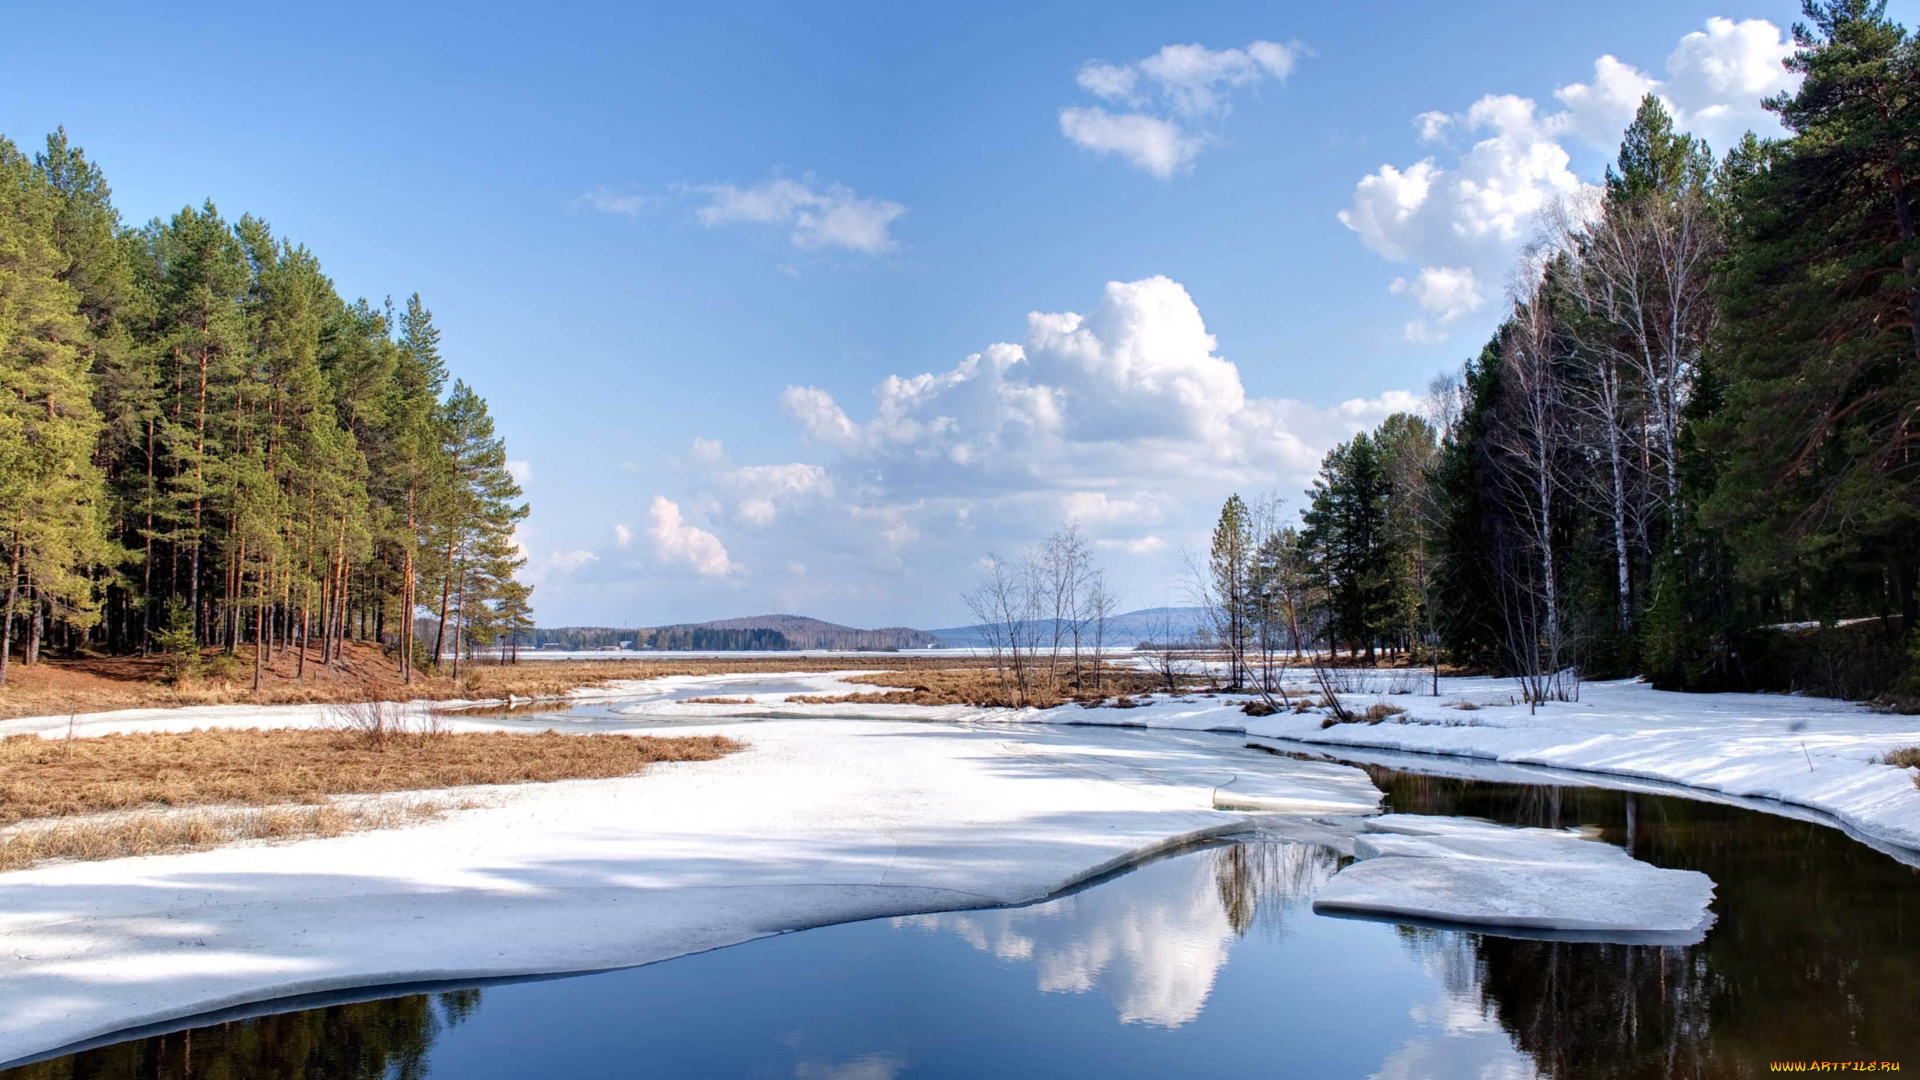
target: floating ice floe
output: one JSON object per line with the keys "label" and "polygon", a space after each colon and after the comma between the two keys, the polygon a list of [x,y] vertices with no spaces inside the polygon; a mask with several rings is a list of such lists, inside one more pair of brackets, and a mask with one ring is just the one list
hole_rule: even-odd
{"label": "floating ice floe", "polygon": [[1712,922],[1713,880],[1700,872],[1659,868],[1633,858],[1624,850],[1572,831],[1509,827],[1471,819],[1392,815],[1367,820],[1354,840],[1355,862],[1343,869],[1315,896],[1314,911],[1422,923],[1459,924],[1493,928],[1502,933],[1570,939],[1685,944],[1699,941]]}

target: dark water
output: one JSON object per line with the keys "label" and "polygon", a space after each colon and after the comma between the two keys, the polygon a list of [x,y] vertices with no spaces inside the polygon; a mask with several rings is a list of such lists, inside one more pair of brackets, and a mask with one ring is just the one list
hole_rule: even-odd
{"label": "dark water", "polygon": [[1920,873],[1825,827],[1731,807],[1591,788],[1494,784],[1370,768],[1395,811],[1479,816],[1516,824],[1599,826],[1605,838],[1658,865],[1703,870],[1717,881],[1717,924],[1696,947],[1659,947],[1537,941],[1315,916],[1310,896],[1341,863],[1329,849],[1265,838],[1186,853],[1041,905],[859,923],[807,931],[633,970],[307,1009],[145,1038],[0,1073],[2,1079],[49,1078],[715,1077],[875,1080],[914,1077],[1737,1077],[1767,1075],[1770,1060],[1894,1060],[1920,1070]]}

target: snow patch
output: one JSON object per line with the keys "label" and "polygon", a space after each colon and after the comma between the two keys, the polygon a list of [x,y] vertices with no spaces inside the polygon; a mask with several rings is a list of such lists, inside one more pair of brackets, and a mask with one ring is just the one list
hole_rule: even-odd
{"label": "snow patch", "polygon": [[1339,872],[1315,897],[1314,911],[1539,931],[1571,931],[1585,940],[1657,941],[1663,944],[1690,944],[1701,940],[1712,919],[1709,909],[1715,885],[1704,873],[1653,867],[1617,848],[1572,831],[1511,827],[1472,819],[1390,815],[1365,821],[1353,842],[1356,861]]}

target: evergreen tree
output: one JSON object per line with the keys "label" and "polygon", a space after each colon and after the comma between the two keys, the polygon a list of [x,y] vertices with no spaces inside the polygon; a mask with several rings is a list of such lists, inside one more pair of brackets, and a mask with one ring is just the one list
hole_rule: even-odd
{"label": "evergreen tree", "polygon": [[43,641],[127,650],[162,644],[184,676],[200,668],[199,646],[250,652],[256,685],[266,664],[290,649],[302,678],[309,660],[337,664],[351,639],[394,646],[400,671],[412,676],[412,631],[422,573],[458,588],[456,617],[474,627],[470,639],[530,624],[530,588],[514,578],[524,562],[512,542],[513,526],[525,516],[483,398],[462,383],[449,395],[437,329],[416,295],[400,317],[366,302],[343,303],[310,251],[278,238],[256,217],[228,223],[209,202],[133,231],[122,227],[101,169],[58,130],[32,162],[0,139],[0,545],[9,580],[0,590],[0,679],[14,655],[34,660]]}
{"label": "evergreen tree", "polygon": [[1853,604],[1893,609],[1909,633],[1920,621],[1915,580],[1920,561],[1920,347],[1920,240],[1915,234],[1912,180],[1920,161],[1920,79],[1913,40],[1885,16],[1882,2],[1838,0],[1807,6],[1808,23],[1796,25],[1791,69],[1805,76],[1797,92],[1768,101],[1792,138],[1748,149],[1728,171],[1727,203],[1735,240],[1718,282],[1724,316],[1715,361],[1725,398],[1702,434],[1724,461],[1704,513],[1708,524],[1724,530],[1746,589],[1780,591],[1791,609],[1822,619],[1846,615]]}
{"label": "evergreen tree", "polygon": [[1374,659],[1377,642],[1393,623],[1396,591],[1393,551],[1387,536],[1388,477],[1377,444],[1364,432],[1327,453],[1310,493],[1311,505],[1303,513],[1305,541],[1315,556],[1316,584],[1327,600],[1329,640],[1335,651],[1343,640],[1356,655],[1364,648],[1367,659]]}
{"label": "evergreen tree", "polygon": [[18,615],[27,623],[26,661],[34,663],[48,618],[84,631],[96,620],[98,591],[90,572],[116,563],[104,530],[104,484],[91,459],[99,427],[81,344],[88,334],[78,292],[63,278],[70,265],[53,240],[61,199],[11,142],[0,138],[0,535],[7,571],[0,627],[0,684],[6,681]]}
{"label": "evergreen tree", "polygon": [[1226,499],[1213,532],[1208,564],[1210,607],[1214,614],[1215,630],[1228,654],[1230,686],[1238,687],[1245,684],[1246,650],[1253,627],[1252,579],[1253,551],[1253,525],[1247,505],[1237,493]]}

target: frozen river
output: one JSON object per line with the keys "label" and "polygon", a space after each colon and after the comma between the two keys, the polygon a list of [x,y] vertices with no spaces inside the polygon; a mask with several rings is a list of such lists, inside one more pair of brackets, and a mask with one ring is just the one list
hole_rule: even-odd
{"label": "frozen river", "polygon": [[912,1077],[1429,1077],[1754,1076],[1777,1060],[1920,1060],[1920,872],[1822,825],[1673,796],[1446,778],[1372,767],[1393,812],[1467,815],[1551,828],[1584,825],[1655,865],[1704,871],[1716,881],[1716,923],[1697,946],[1670,946],[1542,940],[1315,915],[1310,901],[1343,861],[1332,849],[1268,836],[1191,850],[1035,905],[868,921],[793,933],[643,967],[569,978],[389,991],[367,1000],[290,1001],[173,1028],[0,1074],[5,1077],[410,1077],[641,1076],[883,1080]]}

